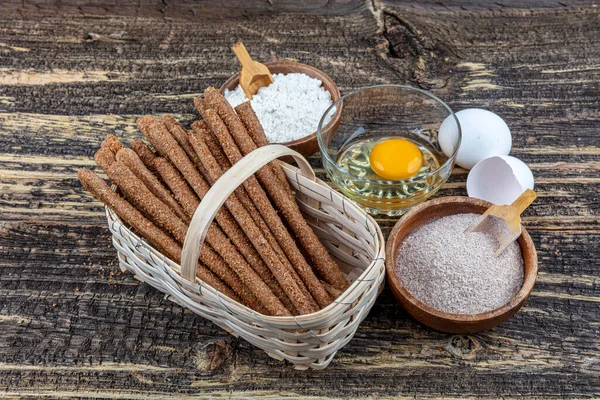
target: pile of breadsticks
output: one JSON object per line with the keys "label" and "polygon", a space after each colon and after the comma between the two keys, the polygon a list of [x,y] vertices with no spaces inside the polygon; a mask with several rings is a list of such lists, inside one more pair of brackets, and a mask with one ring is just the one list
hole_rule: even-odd
{"label": "pile of breadsticks", "polygon": [[[249,102],[240,105],[234,110],[216,89],[208,88],[202,97],[193,100],[202,118],[194,122],[189,132],[168,115],[159,121],[149,115],[137,120],[137,125],[152,147],[137,138],[126,149],[116,136],[109,135],[95,155],[96,162],[113,184],[118,186],[120,194],[112,191],[103,179],[88,169],[81,169],[78,174],[80,181],[91,193],[114,211],[117,215],[166,256],[179,264],[183,244],[191,217],[211,186],[231,165],[256,148],[268,144],[264,132]],[[211,224],[198,260],[197,275],[200,279],[231,298],[263,314],[279,316],[307,314],[326,307],[348,286],[339,268],[302,216],[282,169],[277,162],[273,162],[258,171],[230,196]]]}

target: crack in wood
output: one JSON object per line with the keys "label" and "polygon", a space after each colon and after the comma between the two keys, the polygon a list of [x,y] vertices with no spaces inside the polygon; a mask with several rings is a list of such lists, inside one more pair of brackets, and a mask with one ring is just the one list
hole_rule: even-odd
{"label": "crack in wood", "polygon": [[390,67],[399,75],[425,89],[441,89],[447,86],[450,77],[450,70],[457,65],[459,59],[453,49],[439,40],[434,40],[428,37],[405,18],[401,16],[401,12],[387,9],[385,5],[377,3],[375,0],[371,0],[372,12],[380,28],[378,32],[382,39],[383,43],[379,48],[379,54],[386,63]]}

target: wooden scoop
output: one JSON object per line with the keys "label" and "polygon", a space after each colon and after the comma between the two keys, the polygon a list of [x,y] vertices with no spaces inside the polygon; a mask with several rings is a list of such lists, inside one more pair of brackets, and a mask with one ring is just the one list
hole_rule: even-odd
{"label": "wooden scoop", "polygon": [[273,78],[270,72],[266,66],[253,60],[250,56],[242,42],[237,42],[232,48],[242,66],[239,82],[247,98],[251,100],[254,94],[256,94],[261,87],[267,86],[273,83]]}
{"label": "wooden scoop", "polygon": [[[521,220],[520,215],[537,197],[536,193],[531,189],[527,189],[510,205],[494,205],[488,208],[485,212],[472,226],[467,229],[468,232],[484,232],[492,235],[496,235],[499,245],[494,256],[499,256],[505,249],[521,235]],[[501,233],[496,233],[496,230],[492,230],[490,222],[488,217],[495,217],[503,219],[507,223],[508,229],[504,229]]]}

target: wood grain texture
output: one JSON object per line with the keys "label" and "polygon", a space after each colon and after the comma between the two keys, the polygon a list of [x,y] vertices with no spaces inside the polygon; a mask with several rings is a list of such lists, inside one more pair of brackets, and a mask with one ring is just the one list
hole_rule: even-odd
{"label": "wood grain texture", "polygon": [[[0,3],[0,380],[1,396],[12,398],[226,398],[299,396],[305,398],[370,397],[437,398],[458,396],[552,398],[600,397],[600,249],[600,151],[598,138],[600,85],[600,11],[593,2],[525,1],[358,1],[263,2],[145,1],[7,1]],[[192,98],[209,85],[219,86],[239,68],[229,47],[240,38],[259,61],[296,60],[324,70],[344,92],[374,83],[406,83],[433,91],[456,109],[483,106],[503,116],[513,132],[513,153],[533,167],[539,197],[522,219],[538,248],[540,274],[531,296],[517,315],[489,332],[473,335],[450,335],[429,330],[408,317],[386,288],[353,339],[324,372],[297,372],[164,298],[162,294],[119,270],[101,206],[76,181],[76,168],[92,166],[92,156],[106,133],[114,133],[127,142],[140,136],[134,119],[143,113],[172,114],[187,123],[194,117]],[[439,196],[464,195],[465,170],[457,168]],[[378,221],[387,236],[395,220],[380,217]],[[318,156],[310,161],[325,178]]]}

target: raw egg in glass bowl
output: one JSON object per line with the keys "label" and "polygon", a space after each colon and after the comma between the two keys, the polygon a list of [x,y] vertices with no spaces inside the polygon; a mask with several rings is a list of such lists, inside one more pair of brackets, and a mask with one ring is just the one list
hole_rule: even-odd
{"label": "raw egg in glass bowl", "polygon": [[[331,180],[343,194],[355,201],[371,214],[401,215],[412,206],[424,201],[437,192],[450,176],[461,140],[460,125],[452,110],[439,98],[423,90],[401,85],[379,85],[361,89],[346,95],[331,106],[342,106],[340,118],[332,129],[322,129],[323,118],[317,130],[317,137],[324,167]],[[438,141],[438,132],[441,124],[448,117],[455,126],[456,134],[449,157],[443,152]]]}

